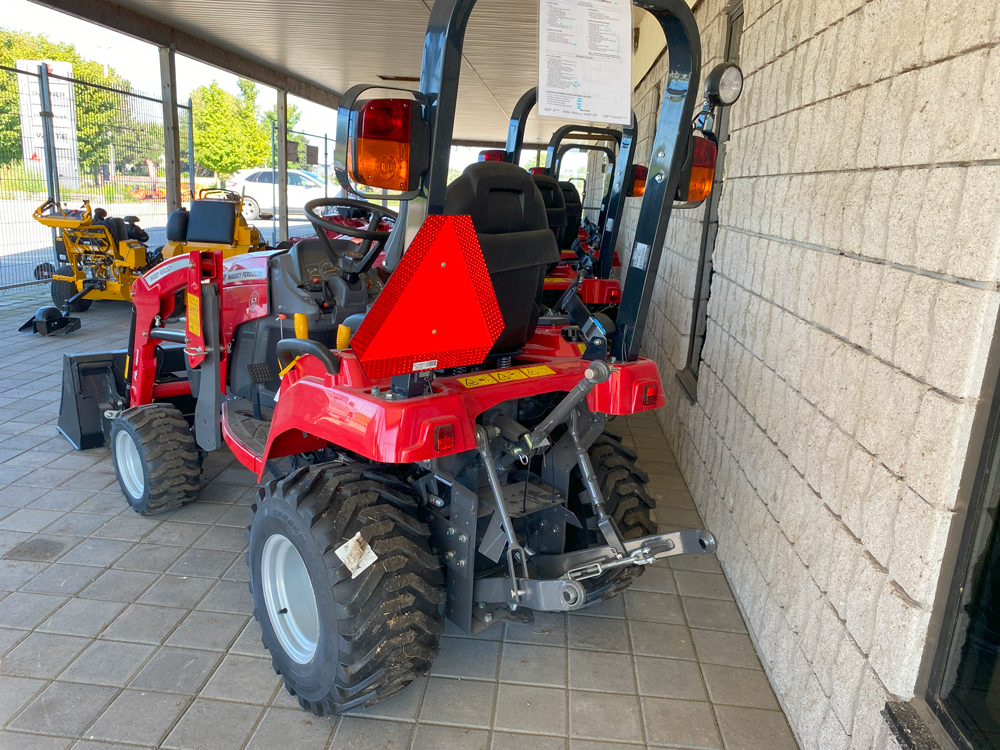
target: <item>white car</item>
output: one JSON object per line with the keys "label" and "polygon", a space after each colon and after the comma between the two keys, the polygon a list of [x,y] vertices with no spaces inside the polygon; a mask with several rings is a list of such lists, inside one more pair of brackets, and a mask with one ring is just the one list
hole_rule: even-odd
{"label": "white car", "polygon": [[[276,210],[277,196],[276,190],[277,174],[276,170],[255,168],[241,170],[230,177],[226,184],[227,189],[244,194],[243,215],[249,221],[257,219],[264,213],[272,213]],[[305,203],[316,198],[327,197],[338,197],[342,194],[340,187],[333,184],[329,185],[325,193],[323,180],[308,171],[289,169],[288,174],[288,188],[287,193],[289,213],[302,214]]]}

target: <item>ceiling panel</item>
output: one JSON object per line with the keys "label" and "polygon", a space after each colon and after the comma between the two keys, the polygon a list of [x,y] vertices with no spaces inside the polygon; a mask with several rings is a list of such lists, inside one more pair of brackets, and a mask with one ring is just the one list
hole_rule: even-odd
{"label": "ceiling panel", "polygon": [[[341,93],[356,83],[379,83],[379,76],[419,76],[424,34],[430,11],[430,0],[171,0],[115,0],[123,6],[297,78]],[[479,0],[468,25],[454,137],[458,139],[504,141],[509,115],[518,97],[537,82],[538,0]],[[533,116],[528,121],[526,142],[546,142],[550,133],[564,121]]]}

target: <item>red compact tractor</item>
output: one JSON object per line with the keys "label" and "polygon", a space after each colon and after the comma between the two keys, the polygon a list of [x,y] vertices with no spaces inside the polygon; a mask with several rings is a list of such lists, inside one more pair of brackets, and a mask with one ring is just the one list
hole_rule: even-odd
{"label": "red compact tractor", "polygon": [[[475,0],[436,0],[428,25],[420,90],[366,99],[370,86],[355,86],[343,95],[338,116],[336,171],[342,185],[365,198],[365,186],[396,191],[402,207],[392,233],[378,230],[393,213],[373,202],[325,198],[306,207],[319,235],[290,247],[223,258],[221,252],[194,251],[165,261],[135,282],[129,348],[119,352],[66,356],[60,428],[80,449],[109,442],[120,487],[130,505],[143,515],[169,511],[197,498],[202,455],[225,446],[263,482],[247,528],[250,589],[272,663],[303,707],[323,716],[391,696],[427,668],[437,653],[445,617],[472,633],[509,621],[529,622],[533,611],[570,612],[619,594],[653,561],[673,555],[714,552],[715,538],[705,529],[659,533],[649,514],[653,504],[634,452],[604,428],[608,417],[652,410],[665,404],[656,364],[638,356],[667,224],[682,175],[698,98],[699,35],[685,0],[643,0],[667,34],[670,64],[647,182],[616,327],[594,316],[576,295],[564,295],[565,315],[541,315],[545,270],[561,257],[540,192],[528,172],[506,161],[475,163],[446,185],[465,26]],[[362,277],[384,250],[398,262],[372,305]],[[367,228],[335,223],[317,210],[325,207],[365,210],[370,218]],[[704,112],[725,103],[709,81]]]}

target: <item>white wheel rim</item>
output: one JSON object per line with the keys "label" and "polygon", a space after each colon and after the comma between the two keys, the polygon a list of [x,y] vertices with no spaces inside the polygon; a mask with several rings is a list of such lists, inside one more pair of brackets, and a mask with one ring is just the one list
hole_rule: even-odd
{"label": "white wheel rim", "polygon": [[308,572],[300,554],[290,540],[281,534],[274,534],[268,538],[264,546],[261,563],[262,590],[269,619],[281,646],[296,663],[305,664],[312,660],[317,650],[319,623],[317,603]]}
{"label": "white wheel rim", "polygon": [[243,211],[242,211],[244,218],[251,220],[256,217],[257,213],[256,204],[249,199],[245,199],[243,203]]}
{"label": "white wheel rim", "polygon": [[145,487],[145,481],[142,461],[138,449],[132,436],[126,430],[120,430],[117,435],[115,441],[115,464],[118,474],[128,493],[137,500],[142,497]]}

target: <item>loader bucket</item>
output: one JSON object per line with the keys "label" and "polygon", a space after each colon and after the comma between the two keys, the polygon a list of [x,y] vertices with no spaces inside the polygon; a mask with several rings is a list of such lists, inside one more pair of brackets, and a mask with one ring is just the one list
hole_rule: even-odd
{"label": "loader bucket", "polygon": [[103,446],[110,433],[111,420],[105,417],[106,411],[118,411],[124,408],[127,390],[125,375],[128,351],[120,351],[79,354],[64,354],[64,361],[61,403],[57,427],[78,451]]}

